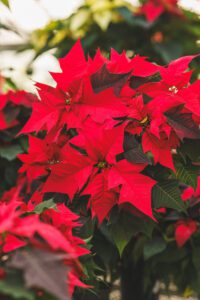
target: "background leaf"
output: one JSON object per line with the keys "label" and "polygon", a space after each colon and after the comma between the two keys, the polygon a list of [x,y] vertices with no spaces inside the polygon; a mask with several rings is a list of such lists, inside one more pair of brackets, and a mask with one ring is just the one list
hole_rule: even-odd
{"label": "background leaf", "polygon": [[34,210],[35,213],[40,214],[47,209],[56,209],[56,205],[54,201],[54,199],[50,199],[45,201],[44,201],[36,206]]}
{"label": "background leaf", "polygon": [[125,134],[124,143],[124,155],[125,159],[132,163],[150,163],[150,159],[144,154],[140,145],[137,141],[134,135],[129,134]]}
{"label": "background leaf", "polygon": [[193,162],[200,162],[200,150],[199,152],[200,146],[200,139],[196,140],[192,140],[186,139],[181,145],[180,149],[182,154],[186,154],[189,159]]}
{"label": "background leaf", "polygon": [[175,165],[176,171],[175,175],[176,179],[177,179],[181,182],[187,185],[192,186],[195,190],[197,187],[197,179],[200,172],[200,168],[196,166],[189,164],[191,163],[186,164],[179,162],[176,164]]}
{"label": "background leaf", "polygon": [[154,237],[154,238],[145,244],[144,249],[144,259],[147,260],[153,256],[159,253],[164,251],[166,249],[167,245],[163,238],[159,237]]}
{"label": "background leaf", "polygon": [[153,188],[152,196],[153,198],[153,207],[156,208],[163,208],[161,207],[171,208],[180,211],[185,211],[185,207],[184,203],[181,198],[181,194],[179,189],[178,186],[177,181],[173,180],[167,180],[156,184]]}
{"label": "background leaf", "polygon": [[18,154],[23,153],[23,152],[22,148],[18,145],[7,145],[9,146],[0,147],[0,156],[3,158],[8,159],[6,160],[11,161],[15,159]]}
{"label": "background leaf", "polygon": [[2,3],[8,7],[9,7],[9,0],[0,0]]}
{"label": "background leaf", "polygon": [[150,238],[153,230],[154,224],[150,222],[148,223],[143,219],[127,213],[123,212],[119,216],[117,220],[112,224],[111,223],[110,229],[111,235],[116,246],[117,246],[120,256],[121,256],[125,248],[133,236],[135,236],[139,233],[143,233],[145,235]]}

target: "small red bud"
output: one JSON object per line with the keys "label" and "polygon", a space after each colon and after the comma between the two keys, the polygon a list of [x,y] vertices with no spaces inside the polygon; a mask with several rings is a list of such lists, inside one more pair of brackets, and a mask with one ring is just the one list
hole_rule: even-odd
{"label": "small red bud", "polygon": [[162,43],[164,39],[163,33],[159,31],[155,33],[152,37],[152,41],[158,43]]}
{"label": "small red bud", "polygon": [[36,293],[38,297],[42,297],[44,294],[44,292],[40,290],[39,289]]}

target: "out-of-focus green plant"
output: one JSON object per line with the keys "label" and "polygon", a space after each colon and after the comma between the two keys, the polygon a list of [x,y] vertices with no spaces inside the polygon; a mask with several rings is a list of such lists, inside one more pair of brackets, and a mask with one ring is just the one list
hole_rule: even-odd
{"label": "out-of-focus green plant", "polygon": [[45,28],[33,32],[28,47],[34,49],[37,56],[50,49],[56,48],[56,56],[61,57],[65,55],[78,38],[82,38],[84,47],[92,56],[98,47],[99,47],[107,53],[112,46],[119,51],[125,50],[129,50],[131,55],[134,52],[150,57],[155,61],[159,63],[166,63],[182,55],[199,53],[200,47],[198,40],[200,36],[200,22],[198,16],[194,13],[188,11],[184,11],[185,17],[181,19],[175,16],[165,13],[155,22],[149,23],[144,17],[137,14],[138,8],[123,0],[103,0],[99,1],[87,0],[78,10],[65,20],[59,20],[50,22]]}
{"label": "out-of-focus green plant", "polygon": [[117,10],[122,7],[126,7],[128,10],[133,11],[133,7],[128,3],[122,0],[118,0],[112,1],[108,0],[98,1],[90,0],[86,0],[84,5],[80,7],[77,11],[68,18],[64,20],[59,20],[50,22],[45,28],[35,31],[32,35],[31,40],[31,44],[37,52],[42,52],[46,50],[51,48],[58,47],[67,40],[69,39],[68,43],[66,50],[60,50],[65,52],[70,49],[69,44],[73,44],[73,42],[79,38],[86,38],[87,34],[91,32],[91,30],[94,31],[94,37],[90,39],[92,41],[88,41],[88,49],[92,44],[95,39],[96,41],[95,35],[97,37],[102,33],[107,31],[110,24],[113,23],[115,24],[123,22],[123,18]]}
{"label": "out-of-focus green plant", "polygon": [[9,1],[7,0],[0,0],[1,4],[2,3],[8,7],[9,7]]}

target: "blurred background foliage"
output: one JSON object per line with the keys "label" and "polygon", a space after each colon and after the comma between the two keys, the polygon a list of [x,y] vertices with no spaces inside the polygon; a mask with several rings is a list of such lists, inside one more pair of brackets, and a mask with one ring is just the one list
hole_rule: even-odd
{"label": "blurred background foliage", "polygon": [[166,13],[160,18],[154,22],[150,23],[142,16],[137,15],[138,8],[123,0],[103,0],[99,1],[91,0],[86,0],[84,4],[74,13],[68,18],[64,20],[51,21],[45,28],[34,31],[31,36],[28,47],[33,48],[37,56],[50,49],[55,48],[57,57],[62,57],[67,53],[77,39],[81,37],[86,53],[93,55],[98,47],[107,53],[112,47],[120,52],[126,50],[132,55],[135,53],[150,57],[154,61],[158,63],[167,63],[174,59],[187,54],[197,54],[200,49],[200,35],[199,16],[192,12],[184,11],[185,16],[181,19],[175,16]]}

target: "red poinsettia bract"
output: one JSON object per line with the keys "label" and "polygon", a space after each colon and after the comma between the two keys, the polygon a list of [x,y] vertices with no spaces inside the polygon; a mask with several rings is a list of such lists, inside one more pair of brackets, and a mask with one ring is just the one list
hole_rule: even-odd
{"label": "red poinsettia bract", "polygon": [[145,4],[144,3],[140,9],[139,13],[145,15],[146,19],[150,22],[152,22],[154,21],[161,15],[165,12],[176,15],[177,16],[181,16],[183,15],[182,11],[179,7],[178,4],[178,0],[148,0]]}

